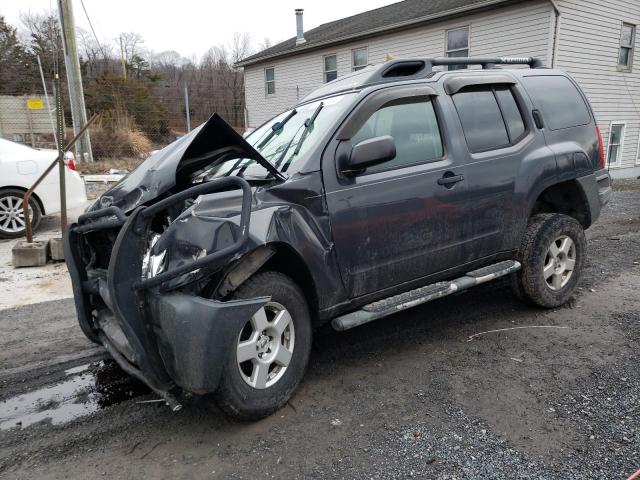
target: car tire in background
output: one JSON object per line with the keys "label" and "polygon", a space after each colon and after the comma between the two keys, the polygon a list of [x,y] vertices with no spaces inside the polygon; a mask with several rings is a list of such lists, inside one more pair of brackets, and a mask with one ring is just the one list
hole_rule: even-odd
{"label": "car tire in background", "polygon": [[522,268],[511,276],[512,287],[516,296],[541,307],[552,308],[566,303],[574,292],[582,273],[586,249],[586,240],[583,228],[579,222],[573,218],[563,214],[540,214],[532,217],[525,232],[518,255]]}
{"label": "car tire in background", "polygon": [[236,299],[252,298],[268,296],[271,300],[253,316],[239,332],[223,369],[222,378],[214,397],[218,406],[231,416],[240,420],[254,420],[266,417],[285,405],[303,378],[307,365],[311,348],[312,330],[309,309],[303,292],[290,278],[278,272],[267,271],[255,275],[238,288],[232,297]]}
{"label": "car tire in background", "polygon": [[[24,215],[22,206],[24,191],[17,189],[6,188],[0,190],[0,238],[17,238],[25,235],[25,228]],[[29,202],[30,208],[30,218],[33,232],[38,226],[42,217],[42,213],[38,203],[32,195]]]}

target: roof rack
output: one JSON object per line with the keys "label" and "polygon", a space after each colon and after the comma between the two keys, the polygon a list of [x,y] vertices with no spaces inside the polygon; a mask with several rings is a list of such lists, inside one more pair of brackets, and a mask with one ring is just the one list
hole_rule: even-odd
{"label": "roof rack", "polygon": [[448,57],[446,58],[404,59],[392,60],[383,64],[369,76],[363,84],[367,85],[397,80],[403,78],[408,80],[426,78],[434,73],[433,66],[467,65],[480,65],[484,69],[491,69],[498,65],[527,65],[531,68],[542,68],[543,64],[539,59],[531,57]]}

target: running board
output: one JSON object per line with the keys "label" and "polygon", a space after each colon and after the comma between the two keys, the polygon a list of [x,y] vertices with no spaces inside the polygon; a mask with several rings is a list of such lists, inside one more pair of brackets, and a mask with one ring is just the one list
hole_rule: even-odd
{"label": "running board", "polygon": [[332,322],[333,328],[339,331],[343,331],[416,306],[440,298],[453,294],[509,274],[520,269],[520,263],[513,260],[507,260],[472,271],[461,277],[452,281],[439,282],[412,290],[381,300],[365,305],[362,309],[335,318]]}

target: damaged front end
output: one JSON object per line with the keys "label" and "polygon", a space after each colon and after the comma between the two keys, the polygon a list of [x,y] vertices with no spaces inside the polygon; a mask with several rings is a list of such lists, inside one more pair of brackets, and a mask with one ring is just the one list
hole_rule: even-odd
{"label": "damaged front end", "polygon": [[[107,196],[109,205],[92,208],[65,232],[65,254],[72,281],[78,319],[83,332],[92,340],[103,345],[125,371],[143,381],[164,398],[175,411],[181,407],[176,395],[181,391],[199,394],[213,392],[218,385],[224,362],[241,327],[270,299],[224,300],[206,298],[200,294],[201,288],[189,288],[254,248],[250,243],[249,227],[252,207],[252,190],[248,182],[241,177],[227,176],[182,189],[167,181],[163,187],[157,182],[132,184],[128,191],[121,186],[119,198],[124,198],[136,191],[153,192],[157,198],[136,199],[133,210],[127,211],[118,205],[118,186]],[[228,137],[221,142],[219,134],[214,141],[201,131],[179,155],[179,161],[172,160],[175,176],[183,164],[193,164],[206,157],[209,162],[222,150],[255,157],[256,153],[235,132],[231,133],[215,118],[213,123]],[[223,204],[226,198],[236,205],[235,212],[227,208],[222,216],[199,210],[199,198],[215,193]],[[157,163],[141,176],[158,179],[158,172],[162,173]],[[202,130],[212,129],[209,121]]]}
{"label": "damaged front end", "polygon": [[[237,333],[250,317],[267,302],[268,298],[222,301],[208,299],[166,287],[179,278],[184,283],[197,272],[215,269],[246,250],[248,241],[251,206],[251,188],[245,180],[235,177],[228,177],[193,187],[163,200],[149,207],[141,206],[127,217],[116,207],[85,214],[66,233],[65,246],[68,266],[71,274],[79,323],[87,336],[103,344],[116,361],[129,373],[142,380],[159,393],[175,408],[180,407],[173,395],[178,388],[193,393],[202,394],[214,391],[218,383],[223,362]],[[231,220],[206,218],[208,232],[219,237],[220,248],[188,260],[182,255],[169,263],[166,251],[159,255],[151,252],[165,241],[156,230],[154,223],[164,216],[168,208],[187,199],[227,189],[233,185],[242,188],[242,209],[238,226]],[[106,250],[109,239],[113,240],[107,268],[100,268],[97,238]],[[195,213],[192,207],[174,221],[179,222]],[[211,226],[212,220],[226,225]],[[161,272],[163,263],[172,266]]]}

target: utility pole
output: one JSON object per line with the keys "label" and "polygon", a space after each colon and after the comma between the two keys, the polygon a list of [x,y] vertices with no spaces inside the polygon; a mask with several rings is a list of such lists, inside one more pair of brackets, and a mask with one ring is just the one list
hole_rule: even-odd
{"label": "utility pole", "polygon": [[188,88],[186,82],[184,84],[184,97],[185,105],[186,119],[186,123],[187,133],[191,131],[190,113],[189,109],[189,105]]}
{"label": "utility pole", "polygon": [[122,67],[123,79],[126,80],[127,78],[126,60],[124,50],[122,36],[122,34],[120,34],[119,38],[121,57],[121,63]]}
{"label": "utility pole", "polygon": [[[77,48],[72,4],[71,0],[58,0],[58,10],[64,49],[65,63],[70,100],[74,134],[77,135],[80,130],[87,122],[86,110],[85,106],[80,65]],[[89,132],[87,130],[79,140],[78,155],[80,161],[93,161]],[[62,140],[58,143],[63,144]]]}

